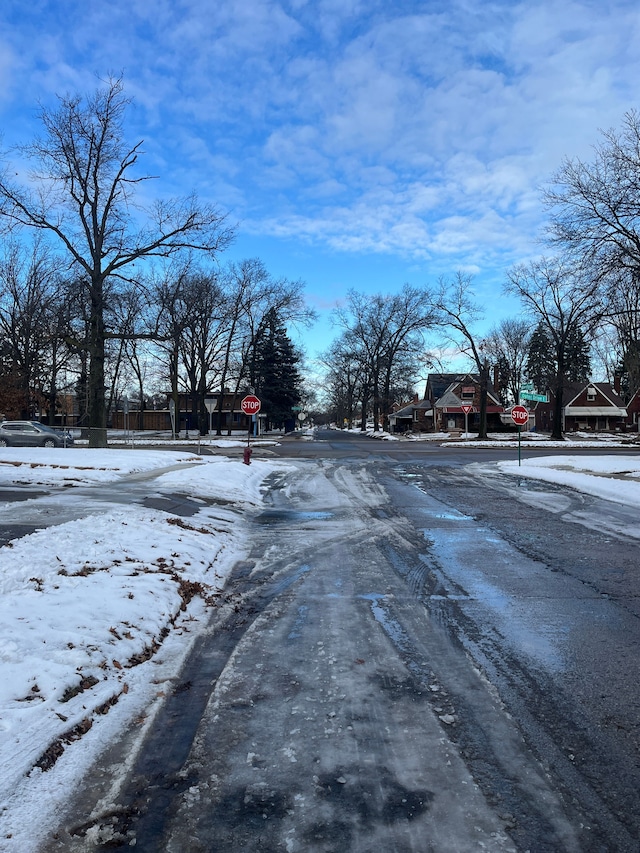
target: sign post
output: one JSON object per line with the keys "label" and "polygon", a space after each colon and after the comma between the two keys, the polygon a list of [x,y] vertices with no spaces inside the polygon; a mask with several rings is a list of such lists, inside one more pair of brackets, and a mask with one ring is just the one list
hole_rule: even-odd
{"label": "sign post", "polygon": [[176,438],[176,405],[175,401],[172,397],[169,401],[169,409],[171,422],[172,432],[172,439],[175,440]]}
{"label": "sign post", "polygon": [[250,459],[251,453],[250,442],[252,422],[252,418],[257,415],[261,407],[261,400],[252,394],[251,394],[244,397],[241,402],[241,408],[244,414],[250,418],[248,427],[247,446],[244,452],[244,464],[250,464]]}
{"label": "sign post", "polygon": [[217,404],[217,398],[205,398],[205,405],[207,409],[209,417],[209,436],[212,431],[212,414],[216,408]]}
{"label": "sign post", "polygon": [[473,410],[473,406],[469,404],[462,404],[461,407],[465,417],[465,442],[468,438],[468,414]]}
{"label": "sign post", "polygon": [[518,464],[521,465],[521,427],[526,424],[528,424],[529,416],[528,410],[523,405],[515,405],[511,411],[511,416],[518,429]]}

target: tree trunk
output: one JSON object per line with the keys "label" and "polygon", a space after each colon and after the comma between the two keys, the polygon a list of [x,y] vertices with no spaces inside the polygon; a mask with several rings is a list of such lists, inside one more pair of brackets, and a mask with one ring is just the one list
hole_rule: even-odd
{"label": "tree trunk", "polygon": [[105,344],[103,306],[103,284],[102,279],[92,282],[91,295],[91,309],[89,351],[90,358],[88,386],[89,444],[89,448],[107,448],[106,410],[105,399]]}
{"label": "tree trunk", "polygon": [[361,413],[361,432],[366,432],[366,427],[367,411],[369,398],[368,392],[362,396]]}
{"label": "tree trunk", "polygon": [[169,366],[171,393],[171,398],[174,403],[174,416],[175,422],[172,420],[172,439],[175,440],[180,430],[180,406],[179,383],[178,375],[179,373],[179,354],[177,349],[174,345],[170,353]]}
{"label": "tree trunk", "polygon": [[489,368],[486,361],[480,365],[480,403],[478,440],[487,440],[488,436],[487,423],[487,410],[488,388],[488,378]]}
{"label": "tree trunk", "polygon": [[57,390],[54,376],[52,376],[47,397],[48,415],[47,421],[50,426],[54,426],[55,422],[56,408]]}
{"label": "tree trunk", "polygon": [[554,403],[553,418],[551,438],[555,440],[564,440],[562,419],[563,411],[563,382],[558,380],[554,393]]}
{"label": "tree trunk", "polygon": [[204,370],[203,370],[200,376],[198,394],[198,402],[199,406],[198,413],[198,428],[200,436],[204,436],[208,434],[209,426],[209,420],[210,416],[205,402],[206,396],[206,376]]}

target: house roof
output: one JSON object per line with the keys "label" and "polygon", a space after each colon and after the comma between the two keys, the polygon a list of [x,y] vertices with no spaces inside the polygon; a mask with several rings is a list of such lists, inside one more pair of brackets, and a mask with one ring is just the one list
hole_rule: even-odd
{"label": "house roof", "polygon": [[[434,407],[443,408],[461,407],[463,401],[453,392],[453,388],[467,380],[475,386],[480,386],[480,378],[478,373],[458,373],[456,374],[429,374],[427,381],[427,391],[424,395],[428,397],[428,391],[430,387],[433,393]],[[487,391],[488,397],[501,411],[502,407],[499,397],[492,383],[487,380]]]}
{"label": "house roof", "polygon": [[423,399],[416,403],[412,403],[402,408],[389,417],[404,418],[413,417],[414,412],[417,410],[424,411],[426,414],[432,410],[432,406],[430,400]]}
{"label": "house roof", "polygon": [[[563,398],[565,415],[571,417],[616,417],[627,418],[627,411],[624,401],[609,382],[582,382],[568,384],[564,389]],[[596,391],[595,400],[587,401],[587,405],[574,405],[587,388],[592,388]]]}
{"label": "house roof", "polygon": [[442,396],[447,389],[452,385],[462,381],[467,377],[475,383],[479,382],[479,378],[477,374],[463,373],[433,373],[428,375],[425,397],[429,397],[429,387],[432,391],[433,399],[437,399]]}
{"label": "house roof", "polygon": [[625,404],[622,398],[616,392],[610,383],[606,382],[581,382],[579,383],[571,383],[565,386],[563,397],[566,406],[570,406],[587,388],[592,387],[614,408],[624,408]]}
{"label": "house roof", "polygon": [[441,397],[437,399],[434,405],[438,408],[444,408],[459,407],[463,404],[458,396],[453,393],[450,389],[447,389]]}

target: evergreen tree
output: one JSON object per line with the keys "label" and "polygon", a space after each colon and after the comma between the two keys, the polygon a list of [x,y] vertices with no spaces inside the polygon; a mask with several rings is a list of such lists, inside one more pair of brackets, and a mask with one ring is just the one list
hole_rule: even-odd
{"label": "evergreen tree", "polygon": [[618,365],[616,372],[621,377],[621,393],[624,400],[628,402],[640,387],[640,341],[631,341],[627,346]]}
{"label": "evergreen tree", "polygon": [[544,323],[540,322],[533,332],[531,336],[525,369],[526,376],[533,384],[535,389],[542,393],[548,388],[555,374],[555,364],[553,355],[554,349],[553,341]]}
{"label": "evergreen tree", "polygon": [[[537,390],[543,392],[551,386],[559,370],[557,352],[558,347],[546,325],[541,321],[532,334],[526,365],[526,374]],[[567,382],[587,381],[591,371],[590,348],[579,326],[574,323],[568,327],[564,340],[564,353],[563,380]]]}
{"label": "evergreen tree", "polygon": [[591,370],[590,348],[584,337],[581,330],[578,325],[574,323],[569,328],[565,344],[565,354],[566,378],[571,382],[588,381]]}
{"label": "evergreen tree", "polygon": [[513,371],[511,366],[505,354],[501,352],[496,361],[498,385],[495,389],[499,395],[503,405],[507,405],[509,397],[509,390],[512,383]]}
{"label": "evergreen tree", "polygon": [[266,415],[266,428],[287,426],[296,417],[293,408],[301,402],[301,379],[298,367],[300,359],[275,309],[271,309],[266,316],[263,330],[256,342],[252,376],[252,382],[256,393],[262,402],[262,410]]}

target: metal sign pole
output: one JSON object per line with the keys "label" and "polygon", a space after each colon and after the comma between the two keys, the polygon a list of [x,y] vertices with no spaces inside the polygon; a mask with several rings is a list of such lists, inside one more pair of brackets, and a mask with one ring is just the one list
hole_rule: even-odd
{"label": "metal sign pole", "polygon": [[519,468],[521,465],[521,428],[522,427],[518,426],[518,462]]}

